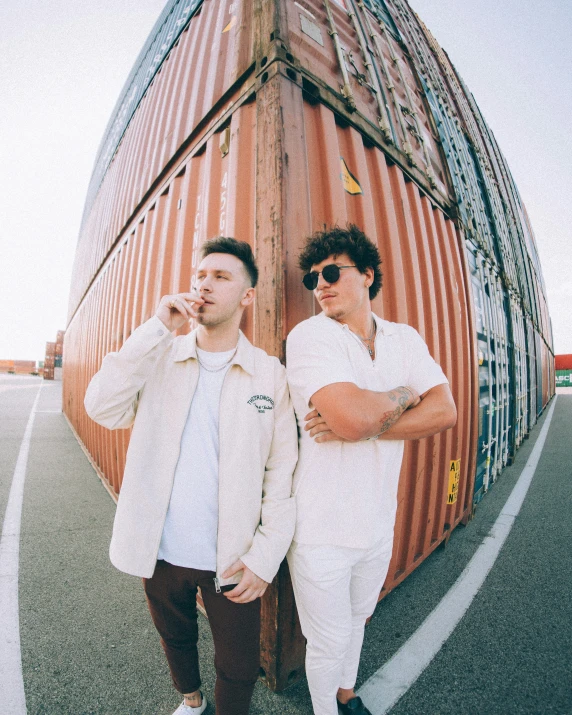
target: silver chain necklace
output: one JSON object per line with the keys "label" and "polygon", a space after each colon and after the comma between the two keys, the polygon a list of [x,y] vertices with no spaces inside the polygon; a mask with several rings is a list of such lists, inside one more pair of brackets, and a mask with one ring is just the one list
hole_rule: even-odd
{"label": "silver chain necklace", "polygon": [[375,319],[372,318],[373,323],[372,328],[372,332],[368,338],[363,338],[357,334],[357,336],[360,340],[365,346],[368,351],[370,358],[373,358],[373,352],[374,354],[373,348],[368,345],[375,337],[376,330],[376,326]]}
{"label": "silver chain necklace", "polygon": [[197,351],[197,358],[199,365],[207,371],[213,373],[221,371],[229,365],[235,356],[237,351],[238,346],[237,346],[227,361],[220,366],[215,368],[211,368],[206,366],[201,360]]}

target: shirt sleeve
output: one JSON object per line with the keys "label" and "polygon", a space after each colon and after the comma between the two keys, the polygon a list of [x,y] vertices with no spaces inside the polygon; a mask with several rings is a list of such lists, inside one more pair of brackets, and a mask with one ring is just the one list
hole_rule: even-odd
{"label": "shirt sleeve", "polygon": [[326,385],[344,382],[356,382],[346,348],[338,329],[333,329],[326,323],[321,325],[312,320],[307,320],[295,327],[288,336],[286,350],[286,365],[288,381],[291,392],[302,396],[305,404],[309,406],[313,395]]}
{"label": "shirt sleeve", "polygon": [[409,351],[411,358],[409,377],[407,384],[415,389],[419,395],[440,384],[447,384],[449,382],[442,369],[436,362],[431,355],[425,342],[419,334],[414,328],[409,327],[407,334],[407,339]]}

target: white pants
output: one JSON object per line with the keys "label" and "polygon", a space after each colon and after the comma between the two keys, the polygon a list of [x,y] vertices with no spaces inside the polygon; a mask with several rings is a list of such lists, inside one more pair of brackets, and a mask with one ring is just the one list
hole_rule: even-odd
{"label": "white pants", "polygon": [[338,688],[351,689],[355,685],[363,641],[365,621],[373,612],[388,570],[392,552],[393,539],[383,539],[370,549],[362,549],[293,543],[287,557],[302,631],[307,640],[306,661],[306,673],[315,715],[338,715],[336,696]]}

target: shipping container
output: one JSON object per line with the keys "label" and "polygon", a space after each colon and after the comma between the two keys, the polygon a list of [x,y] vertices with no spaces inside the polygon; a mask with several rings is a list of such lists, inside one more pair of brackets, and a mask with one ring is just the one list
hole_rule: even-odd
{"label": "shipping container", "polygon": [[[118,350],[136,327],[152,316],[162,294],[189,290],[203,241],[220,234],[250,241],[261,270],[256,302],[241,328],[256,345],[283,359],[286,335],[297,323],[318,311],[311,293],[303,288],[296,258],[305,236],[325,226],[355,222],[378,244],[383,260],[384,283],[373,309],[386,319],[410,324],[420,332],[450,381],[460,417],[454,429],[429,439],[407,443],[400,482],[393,558],[381,598],[402,581],[460,524],[469,521],[475,505],[498,478],[554,393],[553,347],[544,285],[532,229],[508,168],[488,126],[451,62],[404,0],[310,0],[170,1],[162,14],[125,85],[100,146],[88,194],[77,249],[65,338],[64,411],[73,429],[86,448],[101,479],[114,497],[119,493],[130,430],[107,431],[88,419],[82,406],[86,387],[107,352]],[[262,668],[268,686],[283,689],[303,672],[304,642],[298,626],[286,564],[263,599]]]}
{"label": "shipping container", "polygon": [[572,368],[567,370],[556,370],[556,387],[572,387]]}
{"label": "shipping container", "polygon": [[564,354],[560,355],[555,355],[555,370],[557,371],[568,370],[572,370],[572,354]]}
{"label": "shipping container", "polygon": [[14,370],[14,360],[0,360],[0,373],[4,373],[11,372]]}
{"label": "shipping container", "polygon": [[0,360],[0,373],[7,373],[21,375],[26,375],[35,374],[37,371],[36,361],[32,360]]}

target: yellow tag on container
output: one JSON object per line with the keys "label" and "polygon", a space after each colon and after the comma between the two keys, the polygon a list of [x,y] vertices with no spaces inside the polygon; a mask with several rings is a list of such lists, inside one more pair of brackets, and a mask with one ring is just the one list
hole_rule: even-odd
{"label": "yellow tag on container", "polygon": [[453,504],[457,502],[460,474],[460,459],[450,461],[449,482],[447,504]]}
{"label": "yellow tag on container", "polygon": [[236,16],[233,16],[229,23],[225,27],[222,32],[223,33],[229,32],[235,25],[237,21],[237,20]]}
{"label": "yellow tag on container", "polygon": [[340,175],[345,191],[352,195],[357,195],[364,194],[360,184],[355,176],[350,172],[344,159],[340,156],[341,166],[341,173]]}

